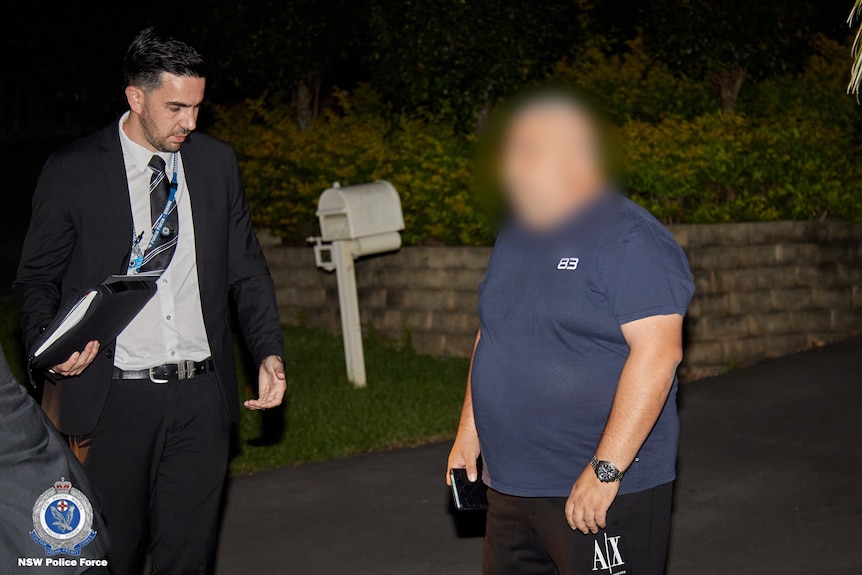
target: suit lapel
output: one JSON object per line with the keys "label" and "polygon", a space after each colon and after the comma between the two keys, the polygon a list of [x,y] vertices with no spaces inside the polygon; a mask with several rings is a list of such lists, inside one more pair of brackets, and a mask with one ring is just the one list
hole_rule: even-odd
{"label": "suit lapel", "polygon": [[109,216],[101,220],[100,224],[104,227],[107,246],[123,246],[118,250],[124,254],[117,261],[118,268],[116,273],[125,273],[131,245],[131,237],[133,233],[133,224],[127,177],[117,124],[113,124],[104,130],[102,141],[102,174],[104,178],[104,186],[99,186],[104,190],[103,205],[108,207],[107,212]]}
{"label": "suit lapel", "polygon": [[208,276],[208,266],[211,260],[209,252],[211,242],[205,241],[207,234],[207,222],[211,224],[216,221],[213,215],[215,204],[211,201],[207,201],[207,190],[211,188],[210,176],[201,150],[195,144],[195,137],[191,135],[181,149],[181,153],[187,188],[192,208],[192,219],[194,227],[196,262],[200,293],[202,302],[205,298],[205,292],[209,283],[202,280]]}

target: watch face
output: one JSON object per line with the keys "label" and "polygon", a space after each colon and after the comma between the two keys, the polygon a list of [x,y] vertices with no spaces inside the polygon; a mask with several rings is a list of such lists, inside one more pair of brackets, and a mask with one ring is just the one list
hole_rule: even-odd
{"label": "watch face", "polygon": [[608,462],[600,462],[596,468],[596,474],[600,481],[606,482],[610,482],[615,480],[619,472],[613,464]]}

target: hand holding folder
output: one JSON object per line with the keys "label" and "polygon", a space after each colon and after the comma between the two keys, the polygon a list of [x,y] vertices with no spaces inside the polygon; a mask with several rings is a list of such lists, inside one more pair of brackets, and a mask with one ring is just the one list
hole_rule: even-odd
{"label": "hand holding folder", "polygon": [[35,345],[29,360],[30,369],[47,369],[65,362],[76,352],[81,352],[90,341],[98,341],[102,346],[111,343],[137,315],[156,293],[158,275],[139,274],[130,276],[111,276],[100,285],[85,290],[59,311]]}

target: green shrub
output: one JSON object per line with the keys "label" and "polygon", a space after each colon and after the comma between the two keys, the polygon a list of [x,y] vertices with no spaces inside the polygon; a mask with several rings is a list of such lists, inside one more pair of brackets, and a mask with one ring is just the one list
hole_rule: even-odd
{"label": "green shrub", "polygon": [[644,49],[640,40],[629,42],[629,50],[621,54],[607,55],[601,46],[587,46],[577,58],[559,62],[549,78],[550,82],[571,85],[589,97],[617,126],[630,121],[656,122],[668,116],[679,116],[690,118],[719,109],[718,101],[707,85],[687,77],[672,74],[667,66],[651,57]]}
{"label": "green shrub", "polygon": [[[560,63],[553,76],[558,81],[571,82],[596,98],[618,128],[623,155],[619,179],[631,196],[667,223],[703,223],[832,217],[862,222],[862,167],[855,157],[861,150],[858,139],[862,110],[844,91],[845,70],[836,43],[822,39],[803,74],[778,77],[748,87],[736,113],[722,113],[706,87],[690,79],[676,76],[646,55],[636,41],[628,54],[609,57],[591,47],[575,64]],[[475,190],[474,138],[457,133],[449,114],[398,116],[385,109],[366,86],[351,94],[337,93],[339,112],[326,111],[308,131],[298,130],[291,107],[254,102],[218,110],[214,134],[235,143],[256,223],[295,244],[318,233],[315,214],[319,194],[336,181],[347,185],[387,178],[400,191],[405,218],[404,244],[488,245],[494,241],[493,225]]]}
{"label": "green shrub", "polygon": [[816,51],[801,75],[787,75],[750,85],[734,115],[715,111],[692,117],[671,116],[652,123],[641,121],[626,122],[621,129],[625,150],[622,180],[635,198],[663,221],[698,223],[777,220],[801,220],[830,216],[862,222],[862,167],[856,158],[860,150],[857,133],[862,119],[862,109],[845,93],[846,67],[842,58],[847,50],[835,42],[819,38],[815,44]]}
{"label": "green shrub", "polygon": [[738,110],[749,116],[765,118],[802,118],[819,121],[842,134],[842,138],[856,134],[862,124],[862,110],[855,98],[846,93],[847,77],[847,45],[824,38],[815,38],[812,43],[813,53],[801,75],[787,74],[749,85],[742,93]]}
{"label": "green shrub", "polygon": [[375,96],[365,87],[351,95],[337,93],[341,113],[325,112],[310,129],[301,132],[296,125],[293,112],[287,105],[270,106],[260,101],[218,110],[214,134],[236,145],[251,207],[257,224],[267,227],[290,243],[303,242],[304,238],[318,233],[315,214],[319,194],[337,180],[343,186],[383,179],[390,181],[400,193],[405,219],[404,243],[412,244],[482,245],[491,242],[493,237],[485,217],[472,198],[472,138],[455,133],[448,122],[428,117],[389,116],[381,110]]}
{"label": "green shrub", "polygon": [[666,222],[709,223],[739,221],[802,220],[829,215],[858,221],[862,215],[862,172],[853,160],[853,151],[848,140],[821,123],[810,119],[774,118],[759,121],[742,115],[717,112],[690,121],[670,118],[653,125],[640,122],[628,122],[622,129],[625,147],[622,179],[633,198]]}

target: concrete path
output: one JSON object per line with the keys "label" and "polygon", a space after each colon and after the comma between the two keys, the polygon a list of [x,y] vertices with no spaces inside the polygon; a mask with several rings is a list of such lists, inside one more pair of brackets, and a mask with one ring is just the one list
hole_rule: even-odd
{"label": "concrete path", "polygon": [[[862,452],[862,371],[862,337],[717,377],[683,386],[681,396],[682,435],[669,575],[786,574],[862,573]],[[319,574],[372,575],[470,575],[481,572],[482,514],[454,514],[443,479],[448,443],[413,448],[231,478],[218,558],[217,575]]]}

